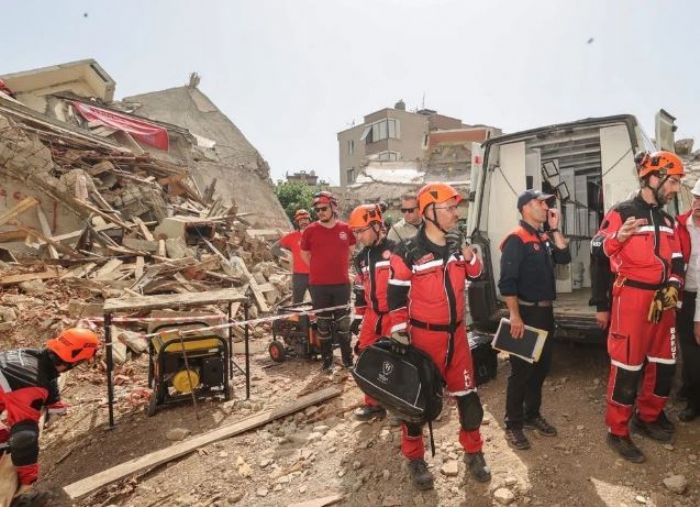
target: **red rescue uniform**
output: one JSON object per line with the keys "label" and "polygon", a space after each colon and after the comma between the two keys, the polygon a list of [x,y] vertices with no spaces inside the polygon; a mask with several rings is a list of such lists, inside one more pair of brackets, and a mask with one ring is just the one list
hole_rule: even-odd
{"label": "red rescue uniform", "polygon": [[[400,244],[391,258],[391,278],[389,282],[388,298],[392,333],[404,330],[409,334],[412,345],[431,356],[445,380],[449,394],[456,397],[461,426],[459,440],[467,453],[479,452],[483,444],[479,429],[484,414],[476,391],[471,354],[468,345],[465,319],[465,287],[467,277],[476,278],[481,274],[482,267],[476,255],[468,263],[460,252],[450,252],[447,247],[437,245],[429,241],[422,227],[415,237]],[[423,458],[424,448],[421,427],[404,423],[402,427],[402,452],[409,460]]]}
{"label": "red rescue uniform", "polygon": [[[606,422],[612,435],[624,437],[629,434],[628,424],[635,406],[639,417],[644,422],[653,422],[659,417],[669,396],[676,363],[675,310],[665,310],[659,323],[650,322],[648,318],[650,306],[657,290],[671,284],[680,289],[683,282],[684,264],[680,241],[672,218],[657,206],[649,204],[639,195],[633,199],[618,204],[606,215],[597,234],[592,241],[592,255],[609,258],[614,280],[612,291],[611,321],[608,337],[608,351],[612,362],[608,387]],[[617,232],[629,217],[646,220],[636,233],[622,243],[617,238]],[[601,278],[592,280],[594,285],[608,283]],[[641,392],[637,395],[637,387],[642,378]]]}
{"label": "red rescue uniform", "polygon": [[[362,322],[356,351],[360,352],[377,341],[381,337],[390,335],[390,321],[387,315],[389,310],[387,296],[388,286],[390,275],[390,256],[396,244],[392,241],[385,238],[375,246],[363,248],[356,256],[354,262],[356,273],[353,289],[355,300],[355,316],[362,318]],[[377,402],[365,394],[365,405],[370,406],[378,406]]]}

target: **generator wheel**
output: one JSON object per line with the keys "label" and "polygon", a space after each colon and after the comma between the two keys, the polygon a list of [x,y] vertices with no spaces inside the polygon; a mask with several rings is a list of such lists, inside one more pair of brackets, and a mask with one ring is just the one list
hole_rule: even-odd
{"label": "generator wheel", "polygon": [[284,345],[280,341],[273,340],[268,347],[268,351],[270,356],[273,361],[280,363],[285,361],[286,355],[286,350]]}
{"label": "generator wheel", "polygon": [[148,418],[154,416],[157,410],[158,402],[158,397],[156,393],[157,392],[153,392],[150,399],[148,404],[145,407],[145,413]]}

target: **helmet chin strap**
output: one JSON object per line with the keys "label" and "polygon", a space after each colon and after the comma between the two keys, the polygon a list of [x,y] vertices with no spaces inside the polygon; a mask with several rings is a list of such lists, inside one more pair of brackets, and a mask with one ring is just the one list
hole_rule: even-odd
{"label": "helmet chin strap", "polygon": [[426,212],[425,216],[425,220],[426,220],[434,224],[443,234],[447,234],[449,232],[443,228],[439,223],[437,219],[437,214],[435,208],[435,204],[431,202],[430,206],[433,214],[433,218],[430,218]]}
{"label": "helmet chin strap", "polygon": [[658,206],[662,206],[664,204],[662,201],[663,196],[661,195],[660,191],[662,187],[669,178],[669,175],[665,175],[660,181],[658,185],[654,188],[649,182],[650,177],[644,178],[644,186],[650,189],[653,193],[655,199]]}
{"label": "helmet chin strap", "polygon": [[382,238],[380,232],[381,234],[381,226],[380,224],[375,222],[371,225],[372,229],[375,234],[375,239],[372,244],[373,247],[378,245],[381,241]]}

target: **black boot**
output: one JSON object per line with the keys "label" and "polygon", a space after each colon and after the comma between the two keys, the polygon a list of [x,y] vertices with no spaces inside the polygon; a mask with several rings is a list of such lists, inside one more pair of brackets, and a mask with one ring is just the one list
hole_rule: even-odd
{"label": "black boot", "polygon": [[641,434],[647,437],[660,442],[665,443],[671,442],[673,438],[673,432],[668,430],[668,425],[664,423],[666,422],[671,423],[667,419],[664,421],[663,419],[652,422],[643,422],[635,412],[630,422],[630,429],[636,433]]}
{"label": "black boot", "polygon": [[349,333],[337,332],[338,343],[341,353],[342,363],[345,368],[351,368],[354,362],[353,353],[351,345],[351,338]]}
{"label": "black boot", "polygon": [[321,370],[325,373],[332,373],[333,369],[333,349],[332,340],[329,338],[320,340],[320,349],[322,361],[322,366]]}
{"label": "black boot", "polygon": [[429,490],[434,488],[434,480],[433,475],[429,470],[426,463],[423,459],[409,460],[408,466],[413,484],[417,488],[421,490]]}
{"label": "black boot", "polygon": [[45,507],[49,505],[50,497],[48,493],[44,492],[39,492],[29,491],[14,497],[9,507]]}
{"label": "black boot", "polygon": [[361,421],[368,421],[376,418],[381,419],[386,416],[386,410],[381,406],[374,406],[364,405],[355,410],[354,415],[355,419]]}
{"label": "black boot", "polygon": [[465,462],[472,476],[476,480],[479,482],[487,482],[491,480],[491,474],[490,469],[486,463],[482,451],[475,453],[471,453],[465,454]]}
{"label": "black boot", "polygon": [[641,450],[636,446],[629,436],[617,436],[609,433],[607,437],[607,442],[609,446],[625,459],[633,463],[641,463],[645,461],[645,457]]}

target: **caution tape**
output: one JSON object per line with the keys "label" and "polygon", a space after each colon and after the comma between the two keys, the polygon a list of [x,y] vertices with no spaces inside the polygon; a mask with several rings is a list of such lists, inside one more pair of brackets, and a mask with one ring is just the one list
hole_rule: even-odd
{"label": "caution tape", "polygon": [[[240,327],[248,325],[256,325],[262,323],[288,319],[293,316],[310,315],[342,309],[347,309],[352,306],[349,304],[308,310],[259,318],[240,321],[233,321],[218,325],[186,330],[174,329],[164,330],[143,335],[147,338],[175,332],[179,335],[196,334],[206,331],[223,329],[227,329],[231,327]],[[203,320],[201,317],[197,318],[192,316],[182,317],[164,317],[152,318],[148,317],[138,318],[129,318],[128,322],[142,322],[167,321],[176,323],[180,323],[184,321]],[[210,318],[219,319],[226,318],[222,316],[209,316]],[[105,320],[101,318],[99,319],[84,319],[91,321]],[[124,322],[124,320],[119,320],[119,322]],[[113,321],[118,321],[114,318]]]}

